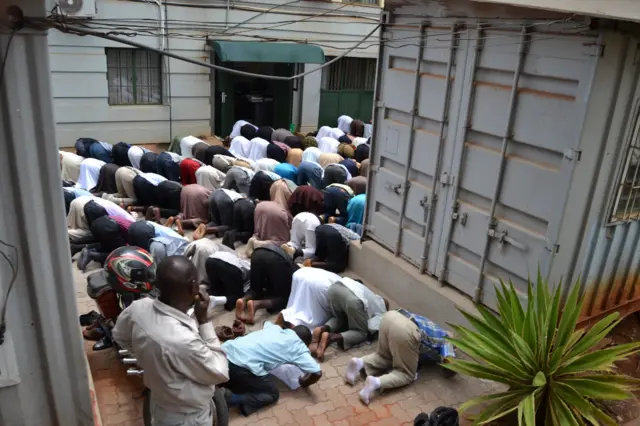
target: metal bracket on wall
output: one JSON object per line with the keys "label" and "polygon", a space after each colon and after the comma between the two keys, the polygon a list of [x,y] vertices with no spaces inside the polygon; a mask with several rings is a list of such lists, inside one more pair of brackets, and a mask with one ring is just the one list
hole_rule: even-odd
{"label": "metal bracket on wall", "polygon": [[394,184],[388,183],[385,186],[388,190],[393,192],[397,195],[401,195],[400,196],[404,195],[410,186],[410,182],[405,185],[401,184]]}
{"label": "metal bracket on wall", "polygon": [[371,165],[369,170],[370,174],[371,172],[376,173],[379,171],[380,167],[379,165],[375,164],[376,165]]}
{"label": "metal bracket on wall", "polygon": [[602,57],[604,53],[605,45],[596,43],[583,43],[583,46],[582,53],[588,56],[591,56]]}
{"label": "metal bracket on wall", "polygon": [[570,161],[574,161],[574,160],[578,162],[581,160],[581,155],[582,151],[581,150],[577,150],[570,148],[568,148],[564,150],[563,155],[566,159]]}
{"label": "metal bracket on wall", "polygon": [[375,107],[376,106],[378,108],[383,108],[385,107],[385,103],[382,101],[376,101]]}
{"label": "metal bracket on wall", "polygon": [[556,243],[547,238],[545,238],[545,249],[547,250],[553,254],[555,254],[559,252],[559,244]]}
{"label": "metal bracket on wall", "polygon": [[488,231],[488,236],[497,240],[500,250],[502,250],[505,243],[509,244],[523,251],[527,251],[528,249],[526,245],[517,241],[510,237],[508,235],[507,231],[498,231],[491,227]]}
{"label": "metal bracket on wall", "polygon": [[448,173],[446,172],[444,172],[441,174],[440,181],[441,186],[445,186],[450,185],[454,183],[455,178]]}
{"label": "metal bracket on wall", "polygon": [[468,214],[466,213],[459,214],[457,211],[454,211],[451,216],[453,220],[459,220],[460,225],[465,226],[467,220]]}

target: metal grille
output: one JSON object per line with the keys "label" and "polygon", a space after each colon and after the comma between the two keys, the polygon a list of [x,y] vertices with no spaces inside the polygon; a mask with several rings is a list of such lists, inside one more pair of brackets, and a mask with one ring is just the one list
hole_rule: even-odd
{"label": "metal grille", "polygon": [[640,220],[640,118],[640,110],[636,113],[635,120],[635,124],[631,138],[626,151],[621,177],[616,194],[615,202],[612,211],[611,222],[628,221],[635,221]]}
{"label": "metal grille", "polygon": [[356,0],[353,2],[357,3],[373,5],[377,5],[379,4],[379,0]]}
{"label": "metal grille", "polygon": [[[327,67],[323,70],[322,81],[322,90],[335,91],[351,91],[374,90],[376,67],[376,60],[371,58],[355,58],[347,57],[341,59]],[[328,60],[333,59],[328,56]]]}
{"label": "metal grille", "polygon": [[162,62],[159,54],[141,49],[130,49],[106,48],[107,62],[107,74],[109,93],[109,105],[139,105],[162,104]]}

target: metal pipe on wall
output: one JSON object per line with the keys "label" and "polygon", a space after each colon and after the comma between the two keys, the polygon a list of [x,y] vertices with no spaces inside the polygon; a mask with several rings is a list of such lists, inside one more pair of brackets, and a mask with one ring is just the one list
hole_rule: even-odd
{"label": "metal pipe on wall", "polygon": [[432,186],[428,202],[428,214],[425,226],[425,238],[419,271],[422,275],[425,271],[427,266],[428,254],[432,239],[432,230],[434,214],[437,199],[436,186],[439,182],[440,172],[442,165],[442,153],[444,144],[446,139],[445,134],[445,127],[447,124],[449,115],[450,97],[452,82],[451,74],[457,46],[457,34],[456,30],[459,24],[453,23],[451,27],[449,54],[445,76],[446,80],[445,85],[444,102],[439,129],[439,140],[436,153],[436,162],[434,170]]}
{"label": "metal pipe on wall", "polygon": [[[457,170],[461,170],[461,166],[464,160],[464,156],[466,131],[471,127],[471,119],[476,88],[473,84],[479,65],[481,55],[484,45],[483,37],[485,28],[485,24],[480,21],[477,25],[475,35],[476,43],[472,59],[473,69],[471,70],[469,83],[470,91],[468,103],[466,105],[466,121],[465,131],[462,136],[461,145],[461,151],[460,158],[458,163]],[[446,256],[451,240],[455,223],[451,218],[447,232],[445,234],[444,248],[445,254],[442,267],[438,274],[438,278],[441,285],[444,285],[446,281],[449,258],[447,254]],[[453,184],[453,193],[450,198],[455,205],[457,199],[460,187],[460,175]]]}
{"label": "metal pipe on wall", "polygon": [[500,196],[506,162],[506,155],[508,146],[512,136],[518,90],[518,86],[527,50],[529,39],[528,27],[524,24],[522,27],[517,61],[514,73],[511,91],[508,105],[507,120],[501,146],[500,157],[500,162],[496,182],[489,212],[489,223],[479,267],[476,290],[474,299],[478,303],[482,301],[484,282],[484,271],[492,238],[491,234],[496,226],[495,211]]}
{"label": "metal pipe on wall", "polygon": [[370,225],[369,224],[371,218],[370,211],[370,204],[372,199],[373,187],[373,176],[376,170],[375,159],[378,143],[377,139],[379,128],[379,121],[377,115],[379,111],[382,107],[380,106],[381,88],[381,80],[384,58],[384,47],[383,40],[385,28],[388,23],[389,13],[382,11],[379,24],[381,29],[381,33],[379,38],[378,55],[376,67],[376,72],[374,88],[374,99],[372,115],[373,121],[373,125],[371,137],[371,143],[369,159],[370,166],[367,178],[367,186],[365,202],[365,212],[363,220],[362,234],[361,237],[364,238]]}
{"label": "metal pipe on wall", "polygon": [[414,95],[412,104],[410,124],[409,126],[410,132],[408,148],[405,163],[405,173],[402,186],[395,191],[399,193],[401,191],[402,198],[395,250],[395,256],[399,256],[401,251],[402,237],[402,233],[406,209],[408,194],[410,187],[409,174],[410,176],[412,153],[416,135],[415,126],[416,116],[418,115],[418,111],[420,95],[420,71],[424,53],[425,37],[425,33],[427,26],[426,22],[420,23],[420,39],[416,61],[414,85]]}

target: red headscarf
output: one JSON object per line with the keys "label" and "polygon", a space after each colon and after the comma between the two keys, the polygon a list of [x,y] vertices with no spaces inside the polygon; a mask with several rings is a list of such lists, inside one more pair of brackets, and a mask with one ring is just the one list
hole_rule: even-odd
{"label": "red headscarf", "polygon": [[180,162],[181,177],[181,181],[180,183],[184,186],[197,183],[195,174],[196,170],[202,166],[199,162],[192,159],[185,159]]}

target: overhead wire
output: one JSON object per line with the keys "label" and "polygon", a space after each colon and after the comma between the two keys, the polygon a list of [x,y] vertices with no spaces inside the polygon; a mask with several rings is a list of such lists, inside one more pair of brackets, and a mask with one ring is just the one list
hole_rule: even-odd
{"label": "overhead wire", "polygon": [[37,28],[48,27],[55,28],[63,32],[78,35],[90,35],[151,51],[180,60],[224,72],[251,77],[273,80],[288,81],[292,81],[318,71],[330,65],[348,54],[360,45],[376,31],[380,28],[380,24],[377,25],[357,43],[348,50],[331,60],[314,69],[290,77],[260,74],[242,71],[229,68],[185,57],[168,51],[164,51],[132,40],[122,38],[109,34],[100,32],[85,28],[71,26],[60,22],[50,22],[46,25],[39,23],[35,20],[31,19],[26,19],[25,24]]}

